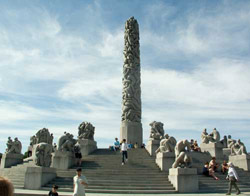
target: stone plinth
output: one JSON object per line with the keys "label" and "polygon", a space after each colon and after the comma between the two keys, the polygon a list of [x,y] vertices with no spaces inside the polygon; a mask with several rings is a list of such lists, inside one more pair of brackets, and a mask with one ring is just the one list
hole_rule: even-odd
{"label": "stone plinth", "polygon": [[250,171],[250,155],[230,155],[229,158],[229,162],[232,162],[233,164],[234,165],[245,170],[246,171]]}
{"label": "stone plinth", "polygon": [[147,142],[146,149],[150,155],[151,156],[156,156],[156,155],[155,151],[159,148],[160,144],[160,140],[150,140]]}
{"label": "stone plinth", "polygon": [[59,169],[68,169],[72,167],[75,163],[75,157],[73,153],[74,152],[70,152],[54,151],[56,152],[52,153],[52,162],[51,167]]}
{"label": "stone plinth", "polygon": [[55,168],[43,167],[27,167],[25,174],[25,181],[24,188],[27,189],[35,190],[39,189],[50,181],[54,179],[56,176],[56,170]]}
{"label": "stone plinth", "polygon": [[161,171],[167,171],[171,168],[173,163],[174,163],[175,159],[175,153],[173,152],[166,152],[164,153],[160,152],[156,154],[156,164],[160,167]]}
{"label": "stone plinth", "polygon": [[23,163],[23,156],[22,154],[8,153],[7,154],[3,154],[2,156],[1,163],[1,168],[8,168],[12,166],[16,166],[15,165]]}
{"label": "stone plinth", "polygon": [[223,150],[224,160],[228,160],[230,155],[231,155],[231,149],[229,148],[223,148]]}
{"label": "stone plinth", "polygon": [[198,181],[197,169],[195,168],[173,168],[169,169],[169,179],[170,181],[178,192],[183,193],[187,193],[196,192],[199,190]]}
{"label": "stone plinth", "polygon": [[138,146],[140,147],[142,144],[143,133],[142,130],[142,124],[137,122],[135,122],[123,121],[121,125],[120,134],[120,140],[126,139],[127,141],[127,143],[135,144],[137,141]]}
{"label": "stone plinth", "polygon": [[80,139],[82,140],[78,140],[79,145],[80,143],[81,152],[82,156],[84,156],[88,155],[97,149],[97,145],[96,141],[87,139]]}
{"label": "stone plinth", "polygon": [[223,145],[223,144],[219,142],[217,143],[212,143],[204,144],[206,143],[201,143],[200,147],[202,152],[208,152],[212,157],[216,157],[217,160],[223,160],[224,158],[223,154],[223,150],[222,150],[224,146]]}

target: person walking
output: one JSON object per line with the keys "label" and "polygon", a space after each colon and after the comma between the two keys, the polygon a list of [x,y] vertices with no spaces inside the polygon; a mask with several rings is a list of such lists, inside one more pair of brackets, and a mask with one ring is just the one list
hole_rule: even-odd
{"label": "person walking", "polygon": [[237,182],[239,181],[239,178],[237,173],[232,163],[230,161],[228,164],[228,173],[227,178],[229,181],[229,188],[227,193],[225,194],[227,195],[231,195],[232,186],[234,186],[237,192],[236,195],[239,195],[240,193],[240,191],[236,183]]}
{"label": "person walking", "polygon": [[73,179],[73,187],[74,191],[73,196],[85,196],[85,187],[89,186],[88,185],[88,182],[85,176],[82,175],[82,170],[81,168],[77,168],[76,172],[77,174]]}
{"label": "person walking", "polygon": [[122,165],[126,164],[125,163],[125,159],[127,163],[128,160],[128,153],[127,152],[128,148],[128,144],[126,143],[126,139],[123,139],[121,147],[122,157]]}

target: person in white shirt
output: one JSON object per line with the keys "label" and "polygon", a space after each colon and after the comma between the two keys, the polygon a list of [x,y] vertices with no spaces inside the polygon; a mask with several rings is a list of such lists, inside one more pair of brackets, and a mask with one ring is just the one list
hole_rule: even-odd
{"label": "person in white shirt", "polygon": [[227,195],[231,195],[232,186],[234,186],[237,192],[236,195],[239,195],[240,193],[240,191],[236,183],[237,182],[239,181],[239,177],[232,163],[230,161],[228,164],[229,169],[228,167],[228,173],[227,178],[229,181],[229,189],[227,193],[225,194]]}
{"label": "person in white shirt", "polygon": [[122,157],[122,165],[126,164],[125,163],[125,157],[126,159],[126,163],[128,160],[128,153],[127,152],[128,148],[128,144],[126,143],[126,139],[123,139],[121,147]]}
{"label": "person in white shirt", "polygon": [[73,178],[73,185],[74,191],[73,196],[85,196],[85,187],[89,186],[88,185],[88,182],[85,176],[81,175],[82,174],[82,170],[81,168],[77,168],[76,173],[77,171],[77,175]]}

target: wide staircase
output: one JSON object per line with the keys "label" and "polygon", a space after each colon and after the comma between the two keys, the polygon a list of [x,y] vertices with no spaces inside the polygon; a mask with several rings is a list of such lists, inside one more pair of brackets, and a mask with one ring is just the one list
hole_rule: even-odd
{"label": "wide staircase", "polygon": [[[215,180],[211,177],[207,177],[203,175],[199,175],[199,191],[202,193],[226,193],[228,190],[228,182],[226,179],[226,174],[224,175],[218,172],[215,173],[215,174],[219,179],[220,180]],[[240,180],[237,184],[241,192],[250,192],[250,172],[247,172],[242,169],[236,167],[236,170],[239,176]],[[233,189],[231,190],[235,191],[233,186]]]}
{"label": "wide staircase", "polygon": [[30,166],[34,167],[35,165],[33,161],[27,160],[20,164],[16,165],[9,168],[0,169],[0,176],[2,176],[7,178],[13,183],[14,187],[18,189],[22,189],[24,188],[25,176],[26,168]]}
{"label": "wide staircase", "polygon": [[[149,156],[145,149],[132,149],[127,152],[129,157],[128,161],[125,165],[121,165],[121,153],[108,150],[109,149],[98,149],[97,151],[83,159],[82,165],[83,173],[87,178],[89,185],[85,192],[90,193],[121,193],[160,194],[174,193],[176,192],[174,188],[168,180],[168,173],[162,172],[160,170],[155,163],[155,159]],[[57,170],[57,177],[43,188],[45,190],[49,190],[53,184],[57,184],[61,191],[73,191],[73,178],[75,175],[75,168],[67,170]]]}

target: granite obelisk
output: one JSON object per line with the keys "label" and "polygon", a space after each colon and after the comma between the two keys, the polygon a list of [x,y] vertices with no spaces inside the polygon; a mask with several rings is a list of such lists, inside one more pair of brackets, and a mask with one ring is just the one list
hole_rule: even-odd
{"label": "granite obelisk", "polygon": [[143,135],[141,120],[141,82],[140,63],[139,26],[137,20],[132,17],[125,22],[124,46],[124,52],[123,77],[122,81],[123,85],[122,100],[122,120],[120,132],[120,139],[126,139],[128,143],[134,144],[137,143],[139,147],[142,145],[142,141]]}

